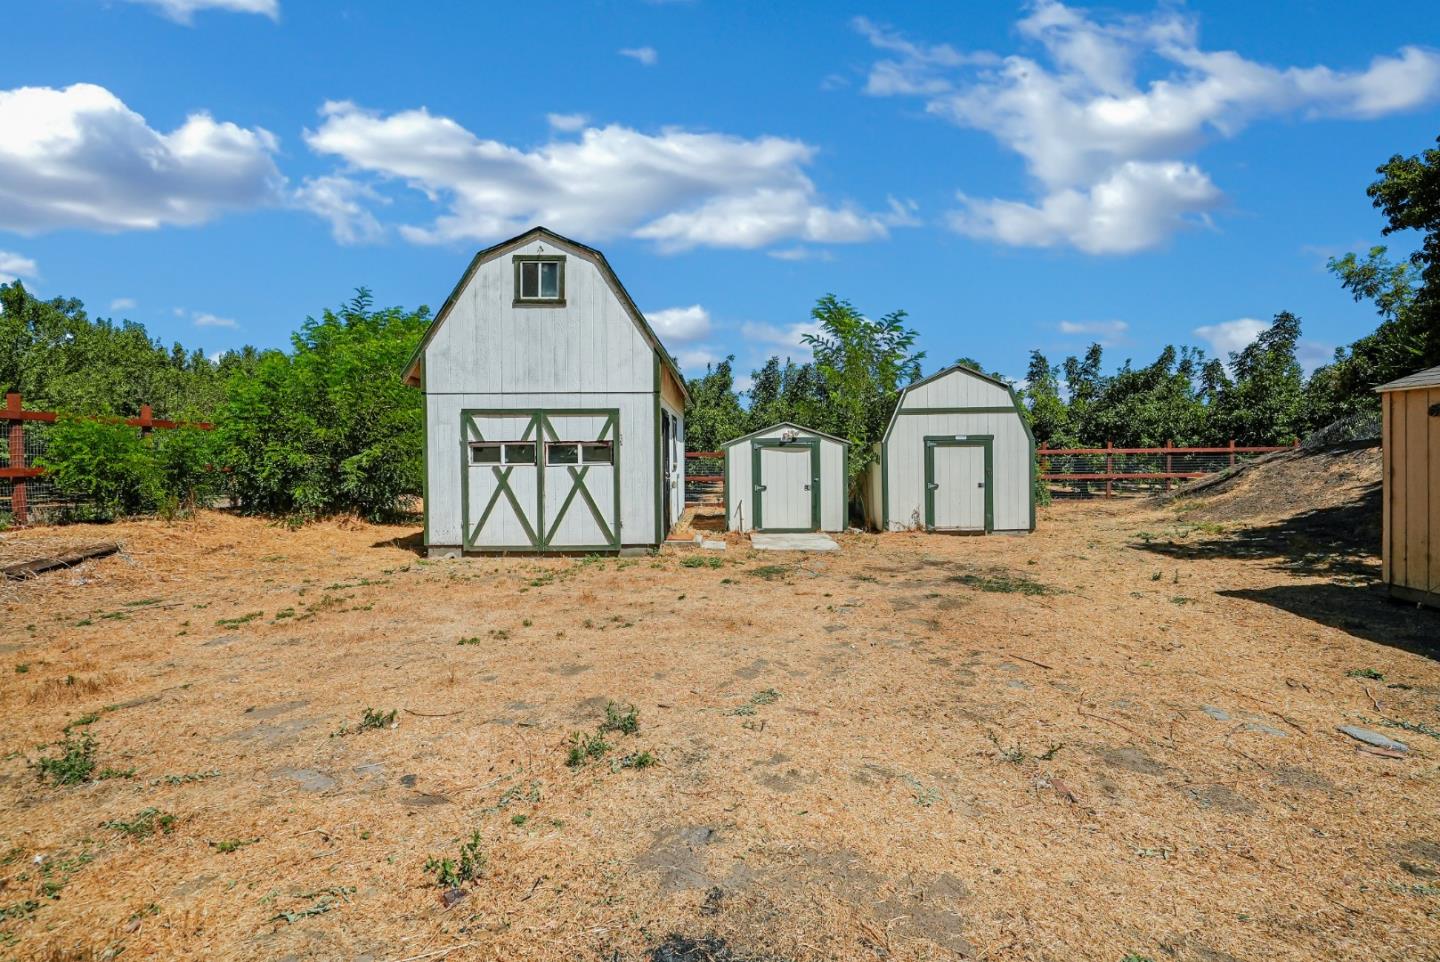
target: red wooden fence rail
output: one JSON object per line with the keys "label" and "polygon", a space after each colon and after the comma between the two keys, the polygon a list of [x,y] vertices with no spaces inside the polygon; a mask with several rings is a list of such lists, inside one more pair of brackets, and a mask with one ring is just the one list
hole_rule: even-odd
{"label": "red wooden fence rail", "polygon": [[[1174,460],[1176,456],[1213,455],[1227,455],[1228,466],[1236,465],[1238,455],[1257,455],[1289,450],[1299,446],[1298,440],[1287,446],[1240,446],[1233,439],[1225,446],[1206,446],[1179,447],[1170,442],[1162,447],[1141,447],[1119,448],[1108,442],[1104,448],[1049,448],[1042,444],[1035,453],[1041,461],[1040,478],[1049,481],[1104,481],[1106,498],[1112,496],[1114,481],[1137,480],[1164,480],[1169,485],[1171,481],[1197,478],[1213,473],[1217,469],[1206,470],[1174,471]],[[1047,459],[1066,456],[1105,458],[1104,471],[1051,472],[1043,470],[1049,463]],[[1165,471],[1115,471],[1115,457],[1144,455],[1165,457]]]}
{"label": "red wooden fence rail", "polygon": [[[28,523],[28,491],[27,480],[43,476],[45,472],[41,467],[27,466],[24,439],[25,422],[55,423],[58,412],[24,410],[22,395],[12,392],[6,394],[5,408],[0,409],[0,421],[8,421],[8,466],[0,468],[0,479],[12,479],[11,512],[14,524],[21,525]],[[186,427],[209,430],[214,426],[208,422],[180,422],[154,418],[150,404],[141,404],[139,418],[91,418],[97,420],[123,424],[140,429],[142,435],[147,435],[154,429],[171,429]]]}

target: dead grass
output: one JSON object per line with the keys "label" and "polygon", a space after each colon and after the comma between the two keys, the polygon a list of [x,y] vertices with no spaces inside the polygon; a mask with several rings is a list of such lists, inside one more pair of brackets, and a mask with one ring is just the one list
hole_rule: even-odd
{"label": "dead grass", "polygon": [[[292,530],[212,513],[172,526],[150,521],[62,531],[74,541],[121,539],[126,553],[17,586],[0,613],[0,957],[218,959],[324,958],[611,959],[1008,959],[1116,961],[1129,953],[1160,959],[1422,959],[1440,940],[1439,740],[1383,721],[1436,727],[1440,666],[1414,650],[1440,635],[1440,615],[1388,606],[1368,584],[1247,554],[1157,554],[1153,544],[1225,540],[1232,528],[1138,539],[1186,525],[1171,509],[1132,503],[1048,508],[1034,537],[843,536],[841,553],[795,561],[731,546],[720,569],[682,567],[680,558],[419,560],[412,531],[351,521]],[[30,766],[89,714],[98,768],[130,776],[55,787]],[[608,704],[638,711],[634,733],[606,732],[610,751],[567,767],[571,735],[604,726]],[[1334,728],[1365,724],[1411,743],[1403,760],[1361,753]],[[154,809],[174,819],[141,841],[101,827]],[[399,708],[398,725],[331,739],[376,706]],[[470,851],[473,879],[437,887],[438,866]],[[59,696],[68,675],[97,684],[80,697]]]}

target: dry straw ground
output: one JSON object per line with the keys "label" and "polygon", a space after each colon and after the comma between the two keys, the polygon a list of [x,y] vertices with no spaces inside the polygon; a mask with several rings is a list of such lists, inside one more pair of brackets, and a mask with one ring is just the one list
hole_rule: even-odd
{"label": "dry straw ground", "polygon": [[[418,559],[413,529],[323,523],[296,530],[221,515],[67,530],[75,542],[121,539],[125,553],[4,590],[0,650],[1,959],[132,959],[769,960],[981,958],[1015,960],[1411,960],[1433,958],[1440,943],[1440,666],[1422,651],[1440,635],[1440,614],[1390,606],[1373,587],[1374,557],[1272,519],[1195,522],[1205,505],[1195,501],[1057,505],[1031,537],[850,536],[831,557],[764,557],[744,549],[639,559]],[[93,778],[64,787],[39,778],[36,760],[58,755],[66,726],[96,740]],[[607,732],[608,753],[567,767],[571,733],[595,734],[610,700],[638,708],[638,733]],[[483,865],[449,908],[426,860],[458,857],[477,831]],[[1412,745],[1404,759],[1365,754],[1335,728],[1361,723]],[[356,731],[367,708],[398,712],[396,725]],[[7,535],[7,555],[32,535]]]}

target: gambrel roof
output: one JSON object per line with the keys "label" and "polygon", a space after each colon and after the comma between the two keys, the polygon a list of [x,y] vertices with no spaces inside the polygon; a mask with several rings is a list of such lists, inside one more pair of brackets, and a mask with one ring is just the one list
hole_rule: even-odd
{"label": "gambrel roof", "polygon": [[508,251],[544,237],[561,246],[566,247],[593,261],[660,360],[676,381],[687,403],[689,398],[685,380],[674,361],[601,252],[541,226],[537,226],[523,233],[477,253],[437,314],[404,368],[403,375],[406,384],[417,387],[421,383],[419,369],[425,350],[448,316],[460,295],[481,265],[503,255]]}

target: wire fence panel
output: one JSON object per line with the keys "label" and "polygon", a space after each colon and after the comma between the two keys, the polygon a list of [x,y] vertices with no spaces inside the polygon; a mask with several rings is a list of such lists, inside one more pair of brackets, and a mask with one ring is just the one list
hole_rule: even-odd
{"label": "wire fence panel", "polygon": [[[49,437],[59,416],[57,412],[24,410],[22,396],[13,392],[5,395],[5,405],[0,410],[0,431],[6,440],[0,446],[0,515],[6,515],[10,523],[20,525],[52,519],[85,506],[83,501],[63,494],[36,464],[46,453]],[[165,430],[186,427],[208,430],[213,426],[207,422],[185,423],[153,418],[150,404],[141,405],[139,417],[130,418],[95,418],[131,426],[143,437],[156,429]]]}
{"label": "wire fence panel", "polygon": [[1278,451],[1291,450],[1293,446],[1238,446],[1233,442],[1223,447],[1095,448],[1051,449],[1042,447],[1036,451],[1040,477],[1048,482],[1053,495],[1086,497],[1101,493],[1108,497],[1116,493],[1147,493],[1160,488],[1169,489],[1177,482],[1218,472],[1249,458]]}
{"label": "wire fence panel", "polygon": [[686,452],[686,503],[693,505],[723,505],[725,458],[724,452]]}

